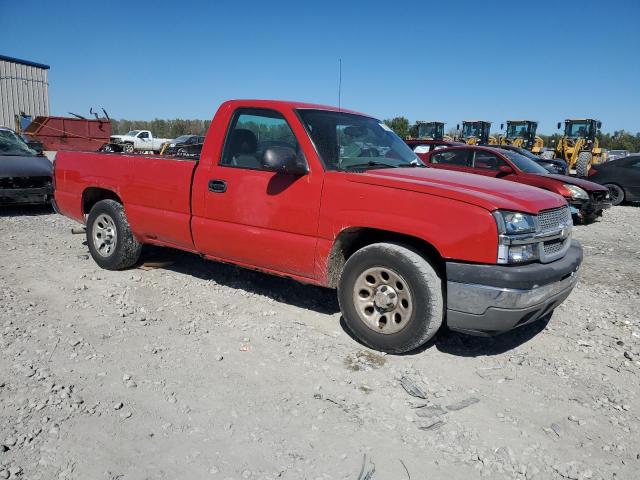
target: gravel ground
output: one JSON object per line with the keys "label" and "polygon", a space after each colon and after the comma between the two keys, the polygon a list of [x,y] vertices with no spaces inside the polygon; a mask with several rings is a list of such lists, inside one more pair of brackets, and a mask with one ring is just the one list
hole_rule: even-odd
{"label": "gravel ground", "polygon": [[144,262],[173,262],[160,268],[110,272],[99,269],[90,258],[82,235],[71,235],[72,222],[45,209],[1,210],[0,219],[0,478],[55,479],[329,479],[370,480],[502,478],[515,479],[633,479],[640,468],[640,323],[640,208],[629,206],[610,209],[596,224],[574,228],[586,251],[580,285],[545,325],[542,321],[491,340],[444,332],[420,352],[403,356],[385,356],[362,347],[343,331],[334,292],[207,261],[189,254],[157,248],[145,249]]}

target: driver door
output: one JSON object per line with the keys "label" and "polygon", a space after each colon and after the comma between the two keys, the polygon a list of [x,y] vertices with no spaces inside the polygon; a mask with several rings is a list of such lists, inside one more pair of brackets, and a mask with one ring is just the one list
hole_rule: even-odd
{"label": "driver door", "polygon": [[139,149],[146,150],[153,150],[151,143],[149,132],[144,131],[146,132],[140,132],[137,137],[139,142]]}
{"label": "driver door", "polygon": [[475,150],[471,152],[472,158],[471,157],[472,164],[471,172],[476,174],[493,177],[503,176],[499,169],[502,166],[508,166],[506,162],[495,154],[482,150]]}
{"label": "driver door", "polygon": [[[306,163],[311,152],[304,152],[291,126],[281,112],[269,109],[239,108],[232,114],[221,157],[214,160],[208,170],[198,172],[197,182],[209,182],[204,201],[205,211],[204,217],[193,217],[194,241],[199,251],[211,257],[277,272],[287,273],[312,279],[315,271],[315,251],[323,172],[311,169],[304,175],[297,176],[267,171],[262,166],[262,156],[267,148],[287,146],[298,152],[298,161]],[[299,124],[297,131],[303,131]]]}

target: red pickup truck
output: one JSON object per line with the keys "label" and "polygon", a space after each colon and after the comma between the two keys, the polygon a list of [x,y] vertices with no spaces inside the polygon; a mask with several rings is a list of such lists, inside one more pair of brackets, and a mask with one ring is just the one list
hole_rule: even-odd
{"label": "red pickup truck", "polygon": [[434,336],[445,319],[451,329],[469,333],[491,335],[523,325],[547,315],[572,292],[583,256],[580,244],[571,238],[572,220],[566,201],[558,195],[512,182],[426,167],[412,150],[384,124],[369,116],[325,106],[279,101],[237,100],[222,104],[210,127],[199,159],[98,153],[58,152],[54,167],[56,210],[86,225],[87,241],[92,257],[104,269],[124,269],[137,263],[143,243],[166,246],[197,253],[208,259],[222,261],[338,290],[338,299],[346,325],[359,340],[372,348],[397,353],[413,350]]}

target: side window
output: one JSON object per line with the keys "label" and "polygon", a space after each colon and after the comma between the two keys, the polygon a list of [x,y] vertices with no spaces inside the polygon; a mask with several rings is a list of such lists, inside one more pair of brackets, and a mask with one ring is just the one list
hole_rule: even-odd
{"label": "side window", "polygon": [[146,139],[149,138],[149,133],[147,132],[141,132],[138,136],[138,138],[142,139]]}
{"label": "side window", "polygon": [[413,149],[414,153],[419,154],[424,154],[429,152],[430,150],[430,146],[428,145],[419,145],[414,148]]}
{"label": "side window", "polygon": [[306,163],[300,147],[289,125],[280,113],[274,111],[262,109],[237,109],[231,121],[231,127],[228,132],[220,165],[252,169],[262,169],[262,157],[266,149],[277,146],[293,148],[297,153],[299,162]]}
{"label": "side window", "polygon": [[431,163],[447,165],[464,166],[468,166],[467,158],[468,154],[467,150],[452,150],[433,154],[431,157]]}
{"label": "side window", "polygon": [[636,170],[640,170],[640,160],[636,160],[636,161],[629,164],[628,163],[628,167],[633,169]]}
{"label": "side window", "polygon": [[495,155],[491,153],[484,151],[474,151],[474,159],[473,168],[493,170],[498,170],[500,166],[508,165],[504,161]]}

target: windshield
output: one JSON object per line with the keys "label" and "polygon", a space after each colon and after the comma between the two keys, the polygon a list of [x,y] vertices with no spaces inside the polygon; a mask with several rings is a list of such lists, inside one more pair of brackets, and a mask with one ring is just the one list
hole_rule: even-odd
{"label": "windshield", "polygon": [[443,131],[444,125],[436,123],[422,123],[418,125],[418,137],[420,138],[439,139],[443,137]]}
{"label": "windshield", "polygon": [[322,110],[300,109],[298,112],[319,154],[327,169],[332,170],[344,170],[352,168],[414,167],[424,165],[414,152],[387,126],[381,122],[372,118],[354,114]]}
{"label": "windshield", "polygon": [[481,137],[482,131],[481,124],[476,122],[477,123],[465,123],[463,126],[462,135],[464,138],[475,137]]}
{"label": "windshield", "polygon": [[14,131],[7,130],[0,130],[0,155],[21,156],[33,156],[38,154],[28,146],[25,141],[13,132]]}
{"label": "windshield", "polygon": [[185,142],[191,138],[193,136],[191,135],[183,135],[174,139],[172,143],[181,143]]}
{"label": "windshield", "polygon": [[140,132],[137,130],[131,130],[133,131],[129,131],[126,135],[127,136],[135,136]]}
{"label": "windshield", "polygon": [[510,159],[513,164],[515,164],[516,168],[521,171],[526,173],[545,174],[550,173],[544,168],[534,161],[516,152],[508,150],[502,150],[502,153]]}
{"label": "windshield", "polygon": [[590,127],[589,122],[585,121],[580,121],[578,122],[567,122],[565,129],[565,136],[574,138],[581,137],[587,137],[589,133]]}
{"label": "windshield", "polygon": [[517,123],[512,123],[507,126],[506,138],[515,138],[519,137],[528,138],[528,125],[525,123],[515,124]]}

